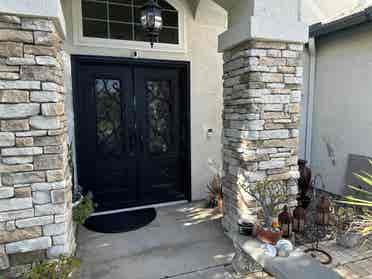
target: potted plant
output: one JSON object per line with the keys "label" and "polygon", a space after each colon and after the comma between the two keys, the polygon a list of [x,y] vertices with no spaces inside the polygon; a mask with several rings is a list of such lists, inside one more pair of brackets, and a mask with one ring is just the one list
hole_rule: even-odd
{"label": "potted plant", "polygon": [[222,213],[223,205],[223,196],[221,179],[219,175],[216,175],[212,180],[207,186],[208,192],[208,206],[209,208],[213,208],[217,207]]}
{"label": "potted plant", "polygon": [[266,179],[252,184],[240,184],[240,187],[247,193],[256,200],[261,207],[263,211],[264,215],[264,226],[258,226],[256,231],[259,239],[267,243],[274,244],[281,238],[282,234],[279,228],[279,225],[277,219],[278,214],[282,206],[288,202],[288,187],[286,184],[275,182]]}
{"label": "potted plant", "polygon": [[[343,200],[337,202],[344,205],[355,207],[354,208],[355,212],[351,220],[350,225],[346,223],[346,227],[342,229],[346,235],[342,237],[340,235],[338,241],[341,245],[346,244],[346,247],[349,247],[345,241],[351,240],[357,245],[361,243],[363,239],[369,237],[372,233],[372,192],[368,189],[366,190],[361,187],[348,185],[348,187],[353,191],[353,195],[348,196]],[[372,175],[368,173],[363,171],[363,172],[353,174],[368,187],[372,187]],[[372,161],[368,162],[372,165]]]}
{"label": "potted plant", "polygon": [[80,224],[81,225],[85,223],[86,219],[88,219],[91,214],[93,213],[94,209],[93,201],[92,200],[89,196],[86,196],[82,198],[81,202],[78,203],[73,209],[73,219],[76,224]]}
{"label": "potted plant", "polygon": [[357,229],[357,225],[360,220],[356,213],[355,209],[351,207],[340,207],[337,211],[338,220],[337,224],[336,243],[341,246],[347,248],[353,248],[359,246],[362,242],[364,238],[363,234]]}

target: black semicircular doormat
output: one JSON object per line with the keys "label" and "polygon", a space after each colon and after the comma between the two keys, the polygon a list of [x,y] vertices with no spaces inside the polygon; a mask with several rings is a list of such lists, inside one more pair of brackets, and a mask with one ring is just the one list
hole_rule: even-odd
{"label": "black semicircular doormat", "polygon": [[139,229],[151,223],[156,217],[156,210],[153,208],[147,209],[132,211],[116,213],[105,215],[93,216],[88,218],[85,223],[84,226],[88,229],[95,232],[104,233],[123,233]]}

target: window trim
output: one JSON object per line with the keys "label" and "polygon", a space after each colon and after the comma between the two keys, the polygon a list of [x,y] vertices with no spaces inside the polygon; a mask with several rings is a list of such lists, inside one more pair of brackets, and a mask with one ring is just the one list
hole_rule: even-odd
{"label": "window trim", "polygon": [[178,22],[179,44],[155,43],[154,48],[151,47],[149,42],[134,41],[128,40],[108,39],[104,38],[84,37],[83,32],[82,0],[72,0],[73,26],[73,39],[74,45],[79,46],[101,47],[119,49],[132,49],[144,51],[163,52],[177,52],[186,53],[186,18],[185,9],[179,0],[165,0],[168,2],[178,11]]}

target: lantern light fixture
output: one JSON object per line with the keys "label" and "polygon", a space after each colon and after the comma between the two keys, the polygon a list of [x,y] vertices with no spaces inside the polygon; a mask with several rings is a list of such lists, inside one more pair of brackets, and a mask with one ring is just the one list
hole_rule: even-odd
{"label": "lantern light fixture", "polygon": [[157,42],[160,34],[160,32],[163,26],[162,9],[160,5],[156,2],[153,0],[149,0],[148,2],[144,4],[141,8],[141,24],[144,31],[146,35],[149,39],[150,40],[151,48],[153,48],[155,42]]}

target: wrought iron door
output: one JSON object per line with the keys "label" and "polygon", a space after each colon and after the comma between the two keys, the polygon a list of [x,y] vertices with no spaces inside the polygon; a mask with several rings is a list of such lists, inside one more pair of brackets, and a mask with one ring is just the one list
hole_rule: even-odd
{"label": "wrought iron door", "polygon": [[78,179],[84,190],[92,192],[97,211],[103,211],[156,203],[189,199],[188,162],[189,158],[187,109],[188,103],[184,89],[185,81],[182,81],[182,68],[146,67],[129,63],[81,63],[74,66],[76,72],[75,79],[75,104],[77,147]]}

